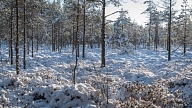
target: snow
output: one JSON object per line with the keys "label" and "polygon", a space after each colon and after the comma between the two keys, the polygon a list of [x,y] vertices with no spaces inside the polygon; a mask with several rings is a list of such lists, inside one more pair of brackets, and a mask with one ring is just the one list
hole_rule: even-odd
{"label": "snow", "polygon": [[[20,75],[16,75],[15,69],[15,65],[11,66],[9,62],[5,62],[9,58],[8,51],[9,51],[7,46],[2,46],[1,51],[1,57],[2,59],[0,73],[0,107],[9,107],[20,108],[24,107],[31,108],[81,108],[111,108],[115,107],[119,108],[126,107],[165,107],[169,108],[174,106],[178,107],[182,107],[186,106],[188,108],[192,107],[192,51],[187,51],[186,57],[183,57],[182,53],[182,49],[172,53],[172,60],[167,62],[167,51],[161,48],[157,50],[150,50],[139,48],[132,53],[128,54],[122,54],[120,50],[107,47],[106,50],[106,68],[100,68],[101,58],[100,59],[101,48],[96,48],[90,49],[86,47],[86,57],[83,61],[80,55],[76,72],[76,85],[73,84],[73,71],[75,64],[75,55],[72,56],[71,47],[64,49],[61,53],[57,52],[52,52],[48,47],[43,47],[37,52],[35,52],[33,58],[27,55],[27,70],[22,69]],[[108,105],[107,102],[107,90],[108,92]]]}

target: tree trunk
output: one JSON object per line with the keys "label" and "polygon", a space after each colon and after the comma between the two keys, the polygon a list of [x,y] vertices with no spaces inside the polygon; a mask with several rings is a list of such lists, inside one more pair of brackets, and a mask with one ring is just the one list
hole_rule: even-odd
{"label": "tree trunk", "polygon": [[[149,24],[149,30],[148,31],[149,35],[148,42],[149,40],[148,44],[148,48],[150,51],[150,44],[151,38],[150,40],[151,36],[151,24],[152,16],[152,12],[150,10],[150,17],[149,21],[150,19]],[[151,3],[150,1],[150,5],[151,7]]]}
{"label": "tree trunk", "polygon": [[85,54],[85,7],[86,9],[85,4],[85,0],[84,1],[84,12],[83,21],[84,25],[83,34],[83,48],[82,57],[84,60]]}
{"label": "tree trunk", "polygon": [[13,50],[12,46],[13,40],[13,7],[11,7],[11,27],[10,40],[10,54],[11,66],[13,63]]}
{"label": "tree trunk", "polygon": [[58,37],[58,26],[59,25],[55,24],[55,32],[53,33],[55,33],[54,37],[54,41],[55,51],[58,51],[58,46],[56,45],[58,45],[57,41]]}
{"label": "tree trunk", "polygon": [[37,30],[36,37],[36,52],[38,52],[39,44],[39,37],[38,39],[39,33],[39,26],[38,24],[37,28],[36,32]]}
{"label": "tree trunk", "polygon": [[[169,51],[169,33],[168,34],[167,39],[167,40],[166,44],[167,42],[166,46],[167,44],[166,48],[167,46],[167,51]],[[168,21],[168,33],[169,32],[169,23]]]}
{"label": "tree trunk", "polygon": [[[184,38],[183,38],[183,47],[184,49],[183,49],[183,54],[184,54],[184,56],[186,55],[186,21],[185,21],[185,24],[184,24]],[[186,19],[185,19],[186,20]]]}
{"label": "tree trunk", "polygon": [[78,1],[77,14],[77,20],[76,33],[76,45],[75,43],[76,49],[76,61],[74,69],[74,73],[72,74],[74,74],[73,81],[74,79],[74,84],[76,84],[76,70],[78,61],[79,53],[79,42],[78,38],[79,30],[78,31],[79,27],[78,28],[79,24],[78,25],[79,21],[78,23],[79,17],[79,0]]}
{"label": "tree trunk", "polygon": [[62,29],[65,27],[61,26],[60,29],[60,53],[62,51],[63,47],[63,42],[64,44],[63,39],[63,35],[64,35],[62,31]]}
{"label": "tree trunk", "polygon": [[149,40],[148,45],[148,49],[150,49],[150,44],[151,32],[151,12],[150,15],[150,19],[149,30],[148,31],[149,35],[148,42]]}
{"label": "tree trunk", "polygon": [[30,36],[29,31],[25,31],[27,32],[27,39],[26,37],[27,41],[27,53],[29,56],[30,50]]}
{"label": "tree trunk", "polygon": [[102,4],[103,2],[102,12],[103,10],[102,17],[102,23],[101,36],[102,49],[101,58],[101,67],[105,67],[105,4],[106,6],[105,0],[103,0]]}
{"label": "tree trunk", "polygon": [[73,34],[73,38],[72,49],[72,55],[74,53],[75,45],[75,30],[73,25],[72,29],[73,33],[71,34]]}
{"label": "tree trunk", "polygon": [[156,23],[155,31],[155,35],[154,48],[155,49],[157,50],[158,42],[158,23]]}
{"label": "tree trunk", "polygon": [[169,19],[168,32],[168,61],[172,60],[171,59],[171,40],[170,42],[171,38],[171,12],[172,14],[171,9],[172,0],[170,0],[170,6]]}
{"label": "tree trunk", "polygon": [[54,52],[54,24],[52,24],[52,52]]}
{"label": "tree trunk", "polygon": [[186,54],[186,22],[187,24],[186,19],[186,7],[187,3],[186,5],[187,0],[183,2],[185,3],[184,9],[185,13],[184,22],[184,31],[183,44],[183,49],[184,47],[183,51],[184,57]]}
{"label": "tree trunk", "polygon": [[16,0],[16,73],[17,75],[20,74],[19,60],[19,13],[18,4],[18,0]]}
{"label": "tree trunk", "polygon": [[32,58],[34,56],[33,53],[34,44],[34,40],[33,37],[34,33],[33,24],[32,27]]}
{"label": "tree trunk", "polygon": [[23,24],[24,28],[24,35],[23,33],[24,37],[22,38],[24,38],[24,42],[23,53],[23,68],[26,69],[26,0],[24,0],[24,26]]}

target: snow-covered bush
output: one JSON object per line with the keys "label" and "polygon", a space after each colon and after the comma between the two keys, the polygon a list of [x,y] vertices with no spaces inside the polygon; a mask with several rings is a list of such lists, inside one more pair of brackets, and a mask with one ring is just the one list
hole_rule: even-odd
{"label": "snow-covered bush", "polygon": [[[167,108],[176,107],[176,106],[181,108],[185,106],[185,104],[183,100],[177,97],[172,93],[166,87],[159,85],[161,84],[149,85],[144,85],[140,83],[136,82],[137,83],[129,83],[119,84],[116,89],[119,91],[118,94],[121,94],[121,98],[117,101],[116,106],[116,107],[120,108],[135,107],[143,108],[146,107],[162,107]],[[125,97],[122,97],[123,96]]]}
{"label": "snow-covered bush", "polygon": [[192,78],[191,74],[187,74],[187,73],[188,72],[184,73],[181,75],[179,74],[174,77],[170,78],[166,81],[164,81],[164,85],[165,83],[167,87],[173,92],[174,92],[175,96],[183,98],[186,103],[186,105],[188,108],[192,107]]}
{"label": "snow-covered bush", "polygon": [[[171,92],[168,88],[169,87],[165,86],[163,82],[158,81],[152,85],[136,82],[128,82],[125,80],[117,78],[113,76],[105,75],[101,73],[99,76],[89,76],[89,78],[84,78],[81,80],[86,80],[86,82],[90,84],[93,87],[98,90],[100,96],[91,98],[98,103],[94,103],[95,105],[100,106],[106,106],[107,99],[111,106],[113,106],[116,108],[139,107],[139,108],[148,107],[163,107],[167,108],[174,107],[182,108],[182,107],[186,106],[186,104],[182,98],[182,97],[176,95],[175,92]],[[97,71],[99,70],[94,69]]]}
{"label": "snow-covered bush", "polygon": [[111,48],[116,48],[121,50],[120,53],[121,54],[130,54],[134,52],[134,46],[125,35],[126,34],[115,35],[115,34],[111,36],[110,36],[108,40],[107,39],[107,44],[111,45],[113,47]]}
{"label": "snow-covered bush", "polygon": [[[31,108],[33,107],[37,108],[49,106],[50,107],[67,108],[72,107],[87,107],[91,106],[92,108],[96,108],[95,103],[96,102],[95,97],[99,96],[99,91],[94,89],[90,84],[83,83],[79,83],[75,85],[72,85],[69,83],[64,79],[59,79],[58,77],[60,76],[55,77],[52,75],[52,71],[40,71],[42,72],[26,73],[22,73],[21,75],[17,75],[6,73],[0,73],[1,78],[0,81],[0,96],[1,94],[0,103],[1,107],[27,107]],[[60,82],[62,81],[63,83]]]}
{"label": "snow-covered bush", "polygon": [[122,46],[120,50],[121,50],[120,54],[133,54],[134,52],[134,45],[133,44],[129,42],[129,43],[126,44],[126,46]]}

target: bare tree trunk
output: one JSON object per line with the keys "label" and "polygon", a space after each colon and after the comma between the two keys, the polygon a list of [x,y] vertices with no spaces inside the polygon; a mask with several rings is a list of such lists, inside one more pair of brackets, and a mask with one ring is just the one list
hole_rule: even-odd
{"label": "bare tree trunk", "polygon": [[134,50],[136,50],[137,42],[136,33],[136,29],[134,32],[134,46],[135,46]]}
{"label": "bare tree trunk", "polygon": [[10,53],[11,65],[13,64],[13,50],[12,46],[13,40],[13,7],[11,7],[11,27],[10,40],[10,46],[9,44],[10,48]]}
{"label": "bare tree trunk", "polygon": [[16,29],[16,35],[17,33],[16,38],[16,73],[17,75],[20,74],[19,60],[19,13],[18,4],[18,0],[16,0],[16,26],[17,24]]}
{"label": "bare tree trunk", "polygon": [[75,45],[75,30],[73,25],[72,29],[73,33],[71,34],[73,34],[73,38],[72,49],[72,55],[74,53]]}
{"label": "bare tree trunk", "polygon": [[74,69],[74,74],[73,72],[74,76],[74,79],[73,77],[74,83],[75,85],[76,83],[76,70],[78,61],[79,51],[79,45],[77,44],[79,44],[78,40],[79,42],[78,38],[79,30],[79,26],[78,28],[79,24],[78,25],[79,21],[78,23],[79,18],[79,14],[78,16],[79,12],[79,0],[78,1],[77,14],[77,20],[76,33],[76,42],[75,47],[76,45],[76,63]]}
{"label": "bare tree trunk", "polygon": [[54,24],[52,24],[52,53],[54,50]]}
{"label": "bare tree trunk", "polygon": [[26,69],[26,0],[24,0],[24,26],[23,24],[24,28],[24,35],[23,33],[24,37],[24,41],[23,54],[23,68]]}
{"label": "bare tree trunk", "polygon": [[[151,9],[150,11],[150,17],[149,21],[150,19],[149,23],[149,27],[148,31],[149,35],[148,42],[149,40],[148,44],[148,48],[150,51],[150,46],[151,38],[150,40],[151,36],[151,26],[152,14]],[[150,3],[150,8],[151,6],[151,1]]]}
{"label": "bare tree trunk", "polygon": [[34,36],[33,38],[34,33],[34,29],[32,24],[32,57],[35,55],[33,55],[34,43],[34,38],[33,40]]}
{"label": "bare tree trunk", "polygon": [[155,49],[157,50],[158,40],[158,23],[156,23],[155,31],[155,35],[154,48]]}
{"label": "bare tree trunk", "polygon": [[151,39],[150,41],[151,35],[151,11],[150,14],[150,19],[149,30],[148,31],[149,35],[148,42],[149,40],[148,45],[148,49],[150,49],[150,43]]}
{"label": "bare tree trunk", "polygon": [[85,0],[84,1],[84,14],[83,21],[84,25],[83,34],[83,48],[82,57],[84,60],[85,54],[85,7],[86,9],[85,4]]}
{"label": "bare tree trunk", "polygon": [[[167,44],[166,48],[167,46],[167,51],[169,51],[169,35],[168,33],[167,39],[166,46]],[[169,21],[168,23],[168,31],[169,33]]]}
{"label": "bare tree trunk", "polygon": [[55,30],[54,28],[55,32],[53,33],[55,33],[54,37],[54,41],[55,51],[59,51],[58,50],[57,46],[58,48],[57,43],[58,31],[58,26],[59,25],[55,24]]}
{"label": "bare tree trunk", "polygon": [[171,59],[171,41],[170,43],[171,37],[171,12],[172,14],[171,9],[172,0],[170,0],[170,6],[169,19],[168,32],[168,61],[172,60]]}
{"label": "bare tree trunk", "polygon": [[101,56],[101,67],[105,67],[105,4],[106,6],[105,0],[103,0],[102,4],[103,2],[102,12],[103,10],[102,17],[102,23],[101,36],[102,49]]}
{"label": "bare tree trunk", "polygon": [[25,31],[27,32],[27,53],[29,56],[30,50],[30,38],[29,31]]}
{"label": "bare tree trunk", "polygon": [[63,42],[64,44],[63,39],[63,31],[62,33],[63,26],[61,26],[60,29],[60,53],[62,51],[63,47]]}
{"label": "bare tree trunk", "polygon": [[[184,24],[184,38],[183,38],[183,47],[184,49],[183,49],[183,54],[184,54],[184,56],[186,55],[186,21],[185,21],[185,24]],[[186,19],[185,19],[186,20]]]}
{"label": "bare tree trunk", "polygon": [[36,32],[37,30],[36,39],[36,50],[38,53],[39,43],[39,37],[38,39],[39,33],[39,26],[38,24],[37,28]]}
{"label": "bare tree trunk", "polygon": [[60,31],[61,27],[59,22],[58,33],[58,51],[61,52],[61,33]]}
{"label": "bare tree trunk", "polygon": [[185,2],[184,0],[184,5],[185,3],[184,8],[185,15],[184,20],[184,31],[183,44],[183,49],[184,47],[183,51],[184,57],[186,54],[186,22],[187,24],[186,19],[186,9],[187,3],[186,5],[187,0]]}
{"label": "bare tree trunk", "polygon": [[59,42],[60,30],[60,25],[58,21],[57,28],[57,33],[56,44],[57,50],[59,53]]}

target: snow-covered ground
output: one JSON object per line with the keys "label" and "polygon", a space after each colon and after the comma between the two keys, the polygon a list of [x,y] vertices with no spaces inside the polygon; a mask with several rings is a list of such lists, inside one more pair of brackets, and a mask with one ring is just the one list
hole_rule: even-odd
{"label": "snow-covered ground", "polygon": [[132,54],[122,54],[120,50],[116,49],[106,48],[106,68],[100,68],[100,58],[101,52],[100,48],[86,49],[86,58],[82,60],[80,50],[80,55],[76,72],[76,85],[73,84],[73,71],[75,64],[75,52],[73,56],[70,48],[64,49],[61,53],[53,52],[48,48],[43,48],[34,54],[34,57],[27,56],[27,70],[21,69],[21,74],[16,76],[15,65],[11,66],[9,62],[7,62],[8,56],[8,48],[4,46],[1,51],[0,88],[0,108],[6,107],[11,108],[35,108],[78,108],[114,108],[118,108],[139,107],[137,108],[160,107],[175,108],[192,107],[192,52],[187,50],[187,56],[183,58],[182,49],[172,53],[172,60],[167,62],[167,52],[162,49],[156,50],[138,49]]}

